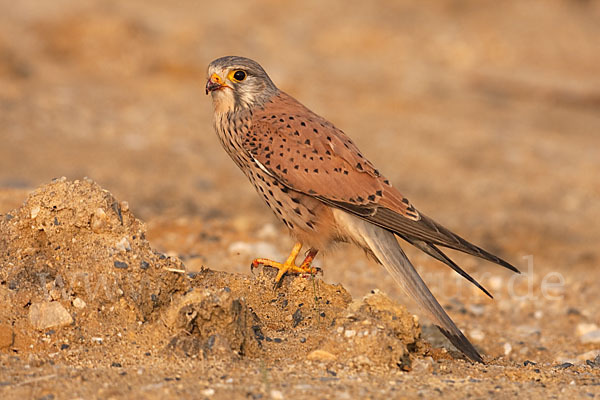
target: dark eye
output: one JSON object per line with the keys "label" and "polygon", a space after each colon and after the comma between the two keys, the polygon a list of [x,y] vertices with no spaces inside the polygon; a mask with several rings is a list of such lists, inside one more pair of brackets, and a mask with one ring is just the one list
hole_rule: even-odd
{"label": "dark eye", "polygon": [[238,70],[234,72],[233,76],[234,80],[238,81],[243,81],[247,76],[246,72],[241,70]]}

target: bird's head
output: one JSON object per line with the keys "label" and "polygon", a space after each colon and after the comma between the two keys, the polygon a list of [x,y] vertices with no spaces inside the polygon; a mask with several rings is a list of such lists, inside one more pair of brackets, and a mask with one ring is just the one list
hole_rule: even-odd
{"label": "bird's head", "polygon": [[278,90],[262,67],[256,62],[248,58],[232,56],[226,56],[213,61],[208,65],[207,75],[206,94],[211,94],[216,113],[224,113],[259,106],[263,104],[279,91]]}

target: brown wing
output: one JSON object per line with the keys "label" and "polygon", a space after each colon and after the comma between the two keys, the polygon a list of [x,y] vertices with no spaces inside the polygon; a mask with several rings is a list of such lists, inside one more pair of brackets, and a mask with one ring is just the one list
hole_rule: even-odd
{"label": "brown wing", "polygon": [[397,191],[362,154],[350,138],[326,120],[309,110],[290,96],[282,92],[254,113],[252,125],[243,141],[244,146],[261,168],[290,188],[317,198],[326,203],[345,210],[406,238],[414,239],[458,250],[496,263],[514,271],[519,271],[507,262],[472,244],[417,211],[408,200]]}
{"label": "brown wing", "polygon": [[288,187],[312,196],[362,216],[373,215],[382,197],[386,196],[395,198],[394,211],[407,218],[418,219],[418,213],[390,184],[360,152],[351,139],[325,119],[315,114],[286,94],[281,93],[263,108],[254,112],[253,123],[244,140],[244,146],[259,164],[271,174]]}

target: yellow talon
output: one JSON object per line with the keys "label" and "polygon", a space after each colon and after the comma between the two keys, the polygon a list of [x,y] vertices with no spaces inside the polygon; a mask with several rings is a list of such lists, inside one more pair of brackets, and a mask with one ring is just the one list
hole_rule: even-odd
{"label": "yellow talon", "polygon": [[302,243],[296,243],[287,260],[283,263],[276,262],[268,259],[260,258],[254,259],[251,265],[251,269],[258,267],[260,264],[278,269],[278,273],[275,279],[274,287],[277,287],[285,274],[309,274],[313,275],[321,270],[310,266],[318,250],[311,249],[308,253],[303,263],[299,266],[296,265],[296,259],[302,247]]}

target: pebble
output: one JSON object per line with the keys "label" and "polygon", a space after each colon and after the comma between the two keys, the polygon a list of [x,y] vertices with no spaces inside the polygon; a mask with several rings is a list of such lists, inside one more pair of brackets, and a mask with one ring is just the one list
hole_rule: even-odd
{"label": "pebble", "polygon": [[483,305],[473,304],[472,304],[467,306],[469,312],[476,316],[481,316],[483,315],[485,311],[485,307]]}
{"label": "pebble", "polygon": [[413,372],[420,373],[430,373],[433,371],[435,362],[434,361],[432,357],[428,356],[423,359],[419,358],[416,358],[412,363],[412,368]]}
{"label": "pebble", "polygon": [[256,236],[260,239],[265,240],[269,240],[278,238],[280,235],[280,233],[273,224],[268,223],[268,224],[263,225],[261,229],[257,232]]}
{"label": "pebble", "polygon": [[600,329],[599,329],[588,332],[580,337],[580,341],[584,344],[595,343],[600,343]]}
{"label": "pebble", "polygon": [[337,357],[333,354],[324,350],[318,349],[311,352],[307,355],[307,359],[311,361],[332,361],[336,360]]}
{"label": "pebble", "polygon": [[594,359],[598,356],[600,355],[600,349],[594,349],[596,350],[591,350],[581,354],[576,357],[577,360],[583,362],[587,360]]}
{"label": "pebble", "polygon": [[272,399],[277,400],[281,400],[284,398],[282,392],[278,390],[271,390],[270,394]]}
{"label": "pebble", "polygon": [[600,328],[594,323],[579,323],[576,328],[576,334],[581,337],[589,333],[589,332],[596,331]]}
{"label": "pebble", "polygon": [[469,332],[469,337],[475,341],[482,341],[485,339],[485,335],[481,330],[477,329],[474,329]]}
{"label": "pebble", "polygon": [[203,390],[202,389],[201,393],[203,396],[210,397],[214,395],[215,394],[215,390],[212,388],[208,388]]}
{"label": "pebble", "polygon": [[124,262],[118,261],[114,261],[114,267],[120,269],[126,269],[128,268],[128,264]]}
{"label": "pebble", "polygon": [[35,219],[41,210],[39,206],[35,206],[31,209],[30,213],[31,219]]}
{"label": "pebble", "polygon": [[527,336],[536,334],[540,334],[541,332],[539,328],[535,326],[522,325],[517,327],[515,329],[517,333],[523,336]]}
{"label": "pebble", "polygon": [[351,338],[355,336],[356,335],[356,331],[354,330],[347,330],[344,332],[344,336],[347,338]]}
{"label": "pebble", "polygon": [[104,209],[102,208],[97,208],[94,213],[91,219],[91,227],[93,231],[93,232],[98,233],[104,229],[106,227],[108,218]]}
{"label": "pebble", "polygon": [[512,352],[512,345],[510,343],[506,342],[503,346],[504,350],[504,355],[507,356]]}
{"label": "pebble", "polygon": [[74,299],[72,303],[75,308],[82,309],[86,307],[86,303],[80,298],[78,297]]}
{"label": "pebble", "polygon": [[594,360],[588,359],[590,360],[586,360],[586,364],[591,367],[594,368],[600,368],[600,355],[597,355]]}
{"label": "pebble", "polygon": [[123,237],[120,241],[116,243],[115,248],[120,252],[126,252],[131,251],[131,246],[129,242],[126,237]]}
{"label": "pebble", "polygon": [[60,302],[44,302],[40,303],[34,303],[30,306],[29,313],[29,320],[32,326],[37,329],[42,330],[53,327],[59,327],[71,324],[74,321],[69,313]]}

